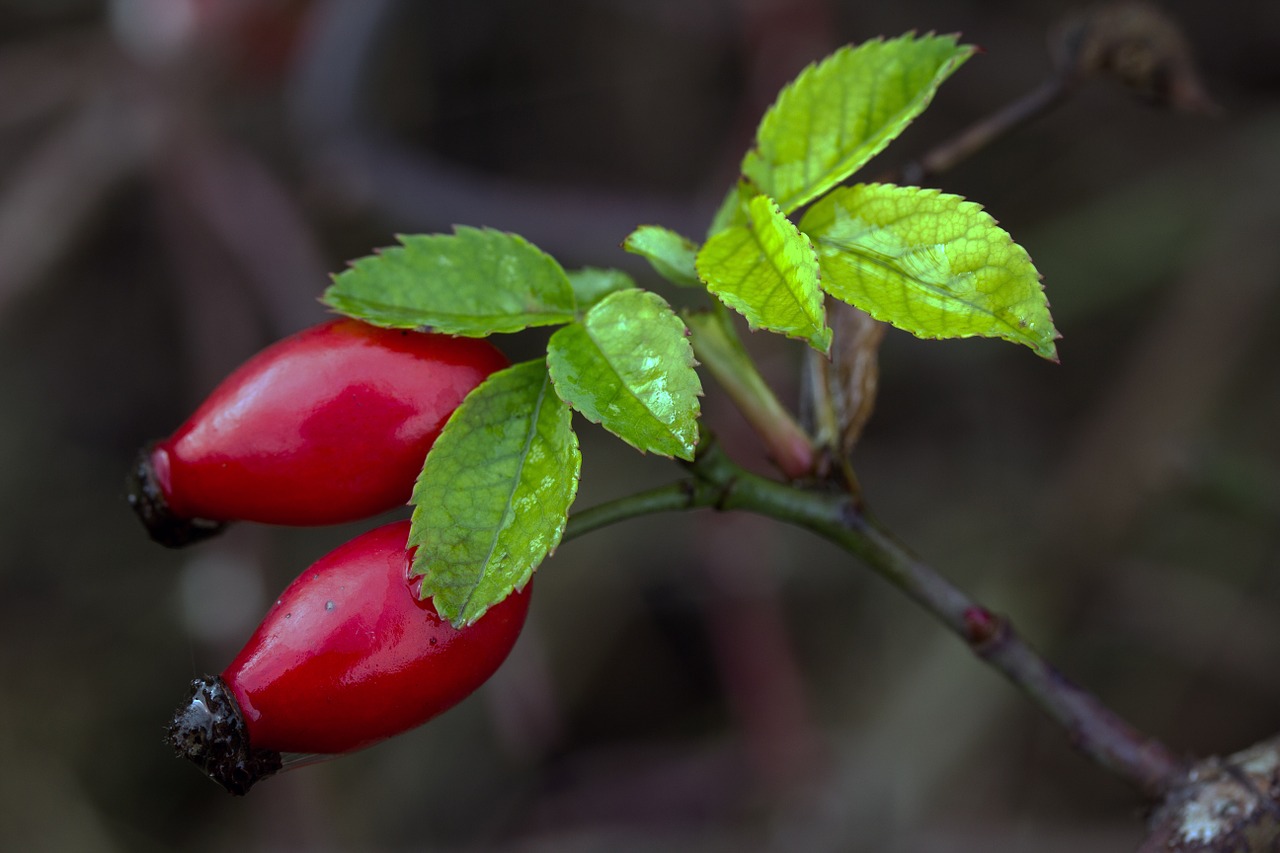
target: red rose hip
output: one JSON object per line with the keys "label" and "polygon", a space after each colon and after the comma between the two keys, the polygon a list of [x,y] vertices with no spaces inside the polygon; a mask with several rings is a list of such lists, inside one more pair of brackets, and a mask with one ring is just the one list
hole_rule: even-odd
{"label": "red rose hip", "polygon": [[426,455],[448,418],[471,390],[508,363],[487,341],[411,331],[384,329],[350,319],[338,319],[311,328],[272,345],[234,371],[172,436],[143,450],[133,473],[129,499],[154,539],[174,548],[216,533],[226,521],[240,520],[289,525],[322,525],[365,518],[407,502]]}
{"label": "red rose hip", "polygon": [[457,630],[438,616],[431,602],[418,600],[419,579],[409,577],[412,551],[407,549],[408,521],[383,526],[346,543],[308,568],[282,593],[247,644],[221,676],[195,680],[189,700],[177,710],[169,729],[169,740],[179,754],[192,760],[233,794],[244,794],[257,781],[282,769],[282,753],[335,754],[356,750],[415,727],[457,704],[487,680],[510,653],[524,623],[529,601],[529,586],[508,596],[471,625]]}

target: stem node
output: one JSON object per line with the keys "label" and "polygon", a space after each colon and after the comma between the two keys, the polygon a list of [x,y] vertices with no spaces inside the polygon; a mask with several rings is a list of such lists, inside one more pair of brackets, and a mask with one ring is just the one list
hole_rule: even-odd
{"label": "stem node", "polygon": [[998,644],[1008,633],[1008,622],[981,605],[975,604],[965,609],[962,615],[965,628],[967,642],[980,657],[985,657],[985,650],[990,646]]}

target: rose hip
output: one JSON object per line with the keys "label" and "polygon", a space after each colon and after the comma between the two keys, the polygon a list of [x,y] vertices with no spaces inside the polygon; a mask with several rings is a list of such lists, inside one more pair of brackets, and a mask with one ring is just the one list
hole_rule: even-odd
{"label": "rose hip", "polygon": [[409,578],[412,550],[406,548],[409,521],[383,526],[346,543],[308,568],[284,591],[246,645],[221,675],[194,680],[190,697],[175,714],[169,730],[170,743],[233,794],[244,794],[255,782],[282,769],[282,753],[335,754],[357,750],[417,726],[457,704],[490,677],[509,654],[523,626],[529,602],[529,586],[508,596],[472,624],[458,630],[439,617],[430,601],[418,600],[419,578]]}
{"label": "rose hip", "polygon": [[218,532],[226,521],[239,520],[288,525],[322,525],[365,518],[407,502],[426,455],[448,418],[469,392],[492,373],[508,365],[506,359],[487,341],[411,331],[384,329],[349,319],[337,319],[298,333],[267,348],[231,374],[172,436],[142,450],[133,474],[130,501],[155,540],[176,547]]}

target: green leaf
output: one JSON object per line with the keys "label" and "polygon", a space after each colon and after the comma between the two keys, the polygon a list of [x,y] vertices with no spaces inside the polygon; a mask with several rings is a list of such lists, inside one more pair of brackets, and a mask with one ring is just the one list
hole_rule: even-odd
{"label": "green leaf", "polygon": [[692,460],[698,436],[699,397],[702,391],[685,325],[660,296],[649,291],[631,290],[612,294],[589,311],[582,322],[568,325],[553,334],[548,345],[548,366],[558,394],[577,411],[641,451]]}
{"label": "green leaf", "polygon": [[937,190],[869,183],[836,190],[812,206],[800,222],[816,246],[822,270],[822,285],[829,294],[921,338],[938,338],[977,336],[998,337],[1028,346],[1047,359],[1056,360],[1056,333],[1037,271],[1026,252],[977,204]]}
{"label": "green leaf", "polygon": [[623,247],[626,251],[645,257],[662,277],[673,284],[688,286],[700,286],[695,264],[697,244],[673,231],[659,226],[645,225],[637,228],[624,240]]}
{"label": "green leaf", "polygon": [[939,85],[975,52],[972,46],[957,44],[956,36],[906,35],[889,41],[875,40],[843,48],[818,64],[809,66],[782,91],[759,125],[755,147],[743,158],[742,171],[762,192],[775,198],[787,214],[841,182],[886,146],[929,104]]}
{"label": "green leaf", "polygon": [[614,292],[636,288],[635,282],[626,272],[611,268],[584,267],[567,273],[575,295],[579,312],[584,311]]}
{"label": "green leaf", "polygon": [[831,332],[826,323],[816,252],[807,237],[782,214],[774,200],[765,196],[757,196],[747,206],[748,225],[731,227],[710,238],[697,255],[697,270],[707,286],[724,304],[745,316],[751,328],[763,328],[808,341],[813,348],[825,353],[830,348]]}
{"label": "green leaf", "polygon": [[322,301],[343,313],[377,325],[399,328],[428,328],[448,334],[475,337],[518,331],[528,327],[560,324],[574,320],[575,298],[572,283],[555,260],[519,236],[498,231],[459,227],[454,235],[415,235],[398,237],[402,245],[356,261],[351,268],[335,276]]}
{"label": "green leaf", "polygon": [[528,580],[536,567],[559,543],[577,487],[581,462],[577,439],[572,430],[570,409],[554,394],[544,362],[537,360],[518,364],[494,374],[470,393],[450,419],[430,452],[415,488],[410,546],[417,546],[412,573],[423,576],[422,597],[432,596],[439,615],[458,625],[469,624]]}

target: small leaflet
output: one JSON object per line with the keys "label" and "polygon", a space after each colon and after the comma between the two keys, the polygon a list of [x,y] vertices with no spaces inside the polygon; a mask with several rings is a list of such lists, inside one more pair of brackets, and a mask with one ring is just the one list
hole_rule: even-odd
{"label": "small leaflet", "polygon": [[571,410],[555,394],[542,359],[517,364],[493,375],[471,392],[449,420],[427,458],[411,499],[414,507],[409,545],[417,547],[412,573],[423,576],[421,596],[433,598],[438,613],[456,625],[470,624],[512,591],[526,584],[535,569],[560,541],[577,488],[581,464],[577,438],[571,428]]}
{"label": "small leaflet", "polygon": [[958,44],[955,35],[905,35],[889,41],[877,39],[842,48],[819,63],[808,66],[780,95],[759,124],[755,146],[743,157],[742,172],[763,193],[776,199],[783,213],[789,213],[845,180],[900,134],[929,104],[941,83],[975,52],[972,46]]}
{"label": "small leaflet", "polygon": [[568,325],[553,334],[548,347],[548,366],[558,394],[577,411],[641,451],[692,460],[698,436],[699,399],[702,391],[685,325],[660,296],[640,289],[614,293],[591,309],[582,322]]}
{"label": "small leaflet", "polygon": [[710,291],[726,305],[744,316],[752,329],[762,328],[807,341],[816,351],[828,352],[831,341],[831,329],[826,325],[817,256],[807,237],[781,213],[774,199],[758,195],[746,206],[749,224],[730,227],[707,240],[697,257],[698,273]]}
{"label": "small leaflet", "polygon": [[636,228],[623,243],[624,250],[646,258],[658,274],[671,283],[683,286],[700,286],[695,263],[698,246],[690,240],[673,231],[660,226],[646,225]]}

